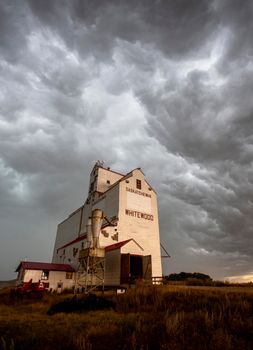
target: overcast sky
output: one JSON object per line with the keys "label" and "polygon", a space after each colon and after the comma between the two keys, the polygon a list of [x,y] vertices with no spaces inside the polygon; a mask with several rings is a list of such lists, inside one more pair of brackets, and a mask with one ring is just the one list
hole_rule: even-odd
{"label": "overcast sky", "polygon": [[0,239],[0,279],[15,278],[14,270],[20,259],[39,261],[51,261],[57,224],[83,203],[87,194],[89,174],[96,160],[104,160],[106,166],[123,173],[141,166],[147,179],[158,192],[161,240],[172,257],[164,262],[164,274],[183,271],[207,273],[216,279],[231,276],[253,276],[253,84],[253,2],[249,0],[120,0],[99,1],[57,0],[0,0]]}

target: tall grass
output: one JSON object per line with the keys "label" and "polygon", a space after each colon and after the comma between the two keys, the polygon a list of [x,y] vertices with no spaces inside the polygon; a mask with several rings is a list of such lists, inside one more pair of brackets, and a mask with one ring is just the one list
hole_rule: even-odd
{"label": "tall grass", "polygon": [[[9,302],[7,297],[1,299],[0,308],[0,334],[6,342],[7,349],[10,350],[10,339],[14,339],[15,349],[36,350],[42,350],[60,349],[64,350],[125,349],[180,349],[189,350],[204,349],[231,350],[236,349],[251,350],[253,342],[253,288],[224,288],[220,289],[212,287],[162,286],[151,286],[139,285],[136,289],[130,290],[126,293],[118,296],[112,296],[116,303],[116,311],[95,311],[67,314],[59,313],[49,317],[46,313],[51,304],[64,298],[57,296],[48,296],[40,301],[25,300],[14,304]],[[0,344],[0,350],[5,350]]]}
{"label": "tall grass", "polygon": [[0,342],[0,346],[2,350],[14,350],[14,343],[13,339],[8,340],[10,341],[7,340],[3,337],[1,337]]}

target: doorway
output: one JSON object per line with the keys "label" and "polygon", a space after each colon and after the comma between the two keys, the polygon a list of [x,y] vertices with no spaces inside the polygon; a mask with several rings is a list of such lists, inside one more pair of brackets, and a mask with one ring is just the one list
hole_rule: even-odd
{"label": "doorway", "polygon": [[142,256],[130,255],[130,283],[134,283],[137,279],[141,279],[143,276],[143,275]]}
{"label": "doorway", "polygon": [[133,284],[139,279],[151,280],[152,271],[151,264],[151,255],[146,256],[127,254],[121,254],[121,274],[120,283],[123,284]]}

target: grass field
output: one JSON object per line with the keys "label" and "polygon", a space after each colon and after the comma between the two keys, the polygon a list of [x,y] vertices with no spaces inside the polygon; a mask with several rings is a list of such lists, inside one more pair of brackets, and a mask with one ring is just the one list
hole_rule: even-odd
{"label": "grass field", "polygon": [[149,286],[141,285],[137,288],[129,291],[122,295],[112,296],[116,304],[116,310],[93,311],[77,313],[58,313],[48,317],[47,312],[51,305],[69,297],[67,296],[47,295],[41,300],[34,300],[10,301],[6,293],[0,294],[0,350],[53,350],[118,349],[181,349],[185,350],[208,349],[236,349],[249,350],[253,349],[253,288],[221,287],[157,286]]}

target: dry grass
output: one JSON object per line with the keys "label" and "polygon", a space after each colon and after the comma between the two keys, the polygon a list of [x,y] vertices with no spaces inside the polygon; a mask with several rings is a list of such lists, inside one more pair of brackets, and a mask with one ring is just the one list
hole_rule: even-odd
{"label": "dry grass", "polygon": [[46,313],[52,304],[67,296],[53,296],[49,295],[40,301],[25,300],[20,302],[10,302],[7,295],[0,295],[0,350],[22,349],[29,350],[54,350],[59,349],[63,350],[126,349],[182,349],[186,350],[209,349],[238,349],[249,350],[253,348],[253,288],[230,288],[171,286],[150,286],[140,285],[135,290],[130,290],[125,294],[113,297],[116,301],[116,311],[94,311],[79,313],[59,313],[49,317]]}

